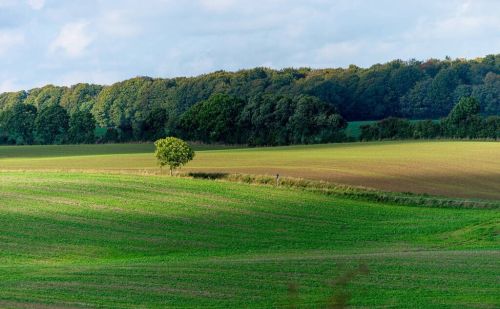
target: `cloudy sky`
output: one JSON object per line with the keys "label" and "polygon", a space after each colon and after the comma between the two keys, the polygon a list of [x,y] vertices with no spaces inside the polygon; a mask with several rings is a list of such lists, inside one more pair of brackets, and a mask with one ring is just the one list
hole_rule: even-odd
{"label": "cloudy sky", "polygon": [[343,67],[352,64],[365,66],[394,59],[424,59],[444,56],[473,58],[500,52],[500,0],[406,0],[187,0],[0,0],[0,92],[31,88],[46,84],[69,85],[79,82],[107,84],[139,75],[158,77],[191,76],[216,70],[235,70],[260,66],[276,68],[291,67]]}

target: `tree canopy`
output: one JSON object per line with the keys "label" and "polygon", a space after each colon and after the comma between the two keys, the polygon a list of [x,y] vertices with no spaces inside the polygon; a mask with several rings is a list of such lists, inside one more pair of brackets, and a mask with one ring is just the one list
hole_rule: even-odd
{"label": "tree canopy", "polygon": [[67,137],[67,133],[69,126],[69,118],[68,114],[64,108],[59,105],[51,105],[41,109],[35,120],[34,127],[36,138],[41,144],[61,144],[65,142]]}
{"label": "tree canopy", "polygon": [[[352,65],[346,68],[313,69],[307,68],[289,68],[278,70],[258,68],[233,72],[219,71],[195,77],[163,78],[138,77],[106,86],[87,84],[78,84],[71,87],[46,86],[29,90],[0,94],[0,142],[17,143],[32,143],[29,130],[19,135],[21,128],[10,128],[8,121],[14,109],[26,105],[35,107],[39,115],[49,107],[62,106],[69,116],[79,112],[90,112],[96,121],[96,126],[108,129],[109,133],[102,141],[154,140],[165,135],[175,135],[208,142],[247,143],[258,145],[280,145],[294,143],[308,143],[336,141],[342,138],[340,132],[346,121],[369,120],[379,120],[391,117],[415,120],[444,118],[449,114],[459,99],[463,97],[474,97],[479,105],[479,115],[484,117],[500,115],[500,54],[468,60],[447,58],[443,60],[431,59],[424,61],[411,60],[407,61],[396,60],[363,68]],[[35,133],[34,142],[62,142],[44,138]]]}
{"label": "tree canopy", "polygon": [[158,164],[162,167],[168,165],[170,169],[170,175],[172,175],[173,170],[178,168],[186,164],[194,158],[195,153],[191,147],[184,141],[178,138],[172,137],[168,137],[166,138],[157,140],[154,144],[156,148],[155,155],[158,161]]}

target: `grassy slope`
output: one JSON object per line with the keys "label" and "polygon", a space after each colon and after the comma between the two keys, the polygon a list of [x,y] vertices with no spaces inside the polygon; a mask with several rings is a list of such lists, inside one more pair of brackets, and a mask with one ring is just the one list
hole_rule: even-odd
{"label": "grassy slope", "polygon": [[[286,176],[326,180],[345,184],[365,186],[390,191],[407,191],[469,198],[500,199],[500,143],[490,142],[426,142],[413,142],[354,143],[342,144],[243,149],[200,149],[194,161],[185,170],[203,172],[222,172],[256,174],[279,174]],[[60,169],[95,170],[157,171],[156,163],[152,155],[153,147],[149,144],[121,145],[49,146],[13,147],[0,147],[0,169]]]}
{"label": "grassy slope", "polygon": [[430,307],[496,306],[500,304],[498,280],[500,249],[498,239],[499,211],[489,210],[434,209],[367,203],[300,191],[238,184],[152,176],[25,172],[1,172],[0,180],[0,308],[38,305],[124,307],[139,305],[146,307],[164,306],[189,307],[267,307],[288,304],[287,285],[296,283],[299,293],[296,302],[315,308],[331,296],[331,283],[337,276],[364,263],[370,270],[369,274],[355,277],[348,287],[353,297],[350,303],[357,306]]}

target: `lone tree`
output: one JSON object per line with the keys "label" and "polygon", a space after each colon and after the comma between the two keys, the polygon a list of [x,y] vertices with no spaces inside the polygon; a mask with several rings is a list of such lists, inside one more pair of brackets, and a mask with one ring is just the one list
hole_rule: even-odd
{"label": "lone tree", "polygon": [[172,177],[173,170],[186,164],[194,158],[195,153],[191,147],[184,141],[180,139],[173,137],[169,137],[157,140],[155,143],[156,148],[155,155],[157,159],[160,166],[161,167],[168,165],[170,169],[170,174]]}

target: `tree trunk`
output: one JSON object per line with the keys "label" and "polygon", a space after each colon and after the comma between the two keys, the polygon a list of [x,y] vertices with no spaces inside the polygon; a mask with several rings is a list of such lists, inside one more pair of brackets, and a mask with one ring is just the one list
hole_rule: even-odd
{"label": "tree trunk", "polygon": [[173,169],[174,168],[170,167],[170,176],[173,176]]}

